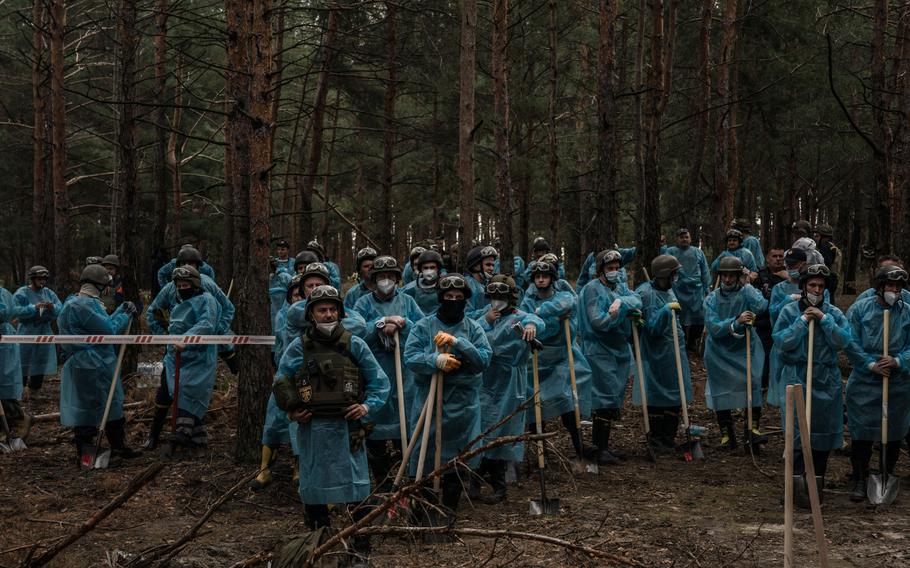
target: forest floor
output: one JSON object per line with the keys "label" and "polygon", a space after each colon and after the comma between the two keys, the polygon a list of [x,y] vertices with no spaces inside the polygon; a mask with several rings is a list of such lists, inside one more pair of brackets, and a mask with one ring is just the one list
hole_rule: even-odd
{"label": "forest floor", "polygon": [[[631,456],[619,466],[601,467],[600,475],[572,475],[554,466],[547,476],[548,492],[562,503],[559,517],[529,517],[528,501],[539,497],[538,479],[523,472],[518,486],[509,487],[508,501],[494,507],[463,502],[457,526],[540,533],[633,558],[648,566],[705,567],[781,566],[783,562],[782,436],[775,432],[756,462],[771,478],[759,473],[748,454],[718,450],[717,428],[703,401],[705,371],[699,359],[691,361],[696,392],[692,422],[709,427],[703,460],[687,464],[676,456],[649,462],[645,458],[640,416],[630,404],[614,430],[615,447]],[[211,447],[205,456],[190,462],[168,462],[164,470],[89,534],[66,549],[48,565],[61,567],[120,566],[140,552],[172,541],[185,532],[224,493],[255,468],[232,462],[236,390],[222,373],[208,419]],[[130,480],[155,459],[153,455],[85,474],[74,465],[70,434],[56,422],[41,422],[33,430],[27,452],[0,456],[0,567],[17,566],[34,542],[41,548],[73,531],[126,487]],[[171,562],[172,567],[226,567],[263,551],[274,550],[290,536],[306,532],[303,511],[291,482],[290,451],[284,451],[275,468],[276,482],[259,494],[243,488],[218,509],[196,537]],[[833,455],[822,508],[832,567],[902,567],[910,565],[910,494],[904,494],[890,507],[880,508],[848,501],[849,459],[842,455]],[[522,540],[467,537],[449,544],[425,545],[410,537],[374,537],[373,566],[602,566],[608,563],[547,544]],[[796,566],[818,565],[810,517],[807,513],[796,511]],[[149,409],[128,414],[131,441],[138,446],[148,429]],[[57,411],[55,397],[27,403],[32,414]],[[129,386],[127,401],[151,400],[155,388]],[[778,431],[780,414],[771,408],[762,419],[763,430]],[[571,455],[567,435],[559,436],[554,443],[565,455]],[[897,474],[908,476],[908,458],[902,458]],[[55,393],[58,383],[52,378],[45,391]]]}

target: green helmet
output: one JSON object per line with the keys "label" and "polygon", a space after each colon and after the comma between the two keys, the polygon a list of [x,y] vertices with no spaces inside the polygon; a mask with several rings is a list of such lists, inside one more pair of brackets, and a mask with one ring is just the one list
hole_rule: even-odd
{"label": "green helmet", "polygon": [[826,223],[822,223],[815,227],[815,232],[824,237],[832,238],[834,233],[832,226]]}
{"label": "green helmet", "polygon": [[83,269],[80,278],[80,284],[89,283],[101,288],[109,286],[112,280],[106,269],[99,264],[90,264]]}
{"label": "green helmet", "polygon": [[738,257],[732,256],[725,256],[720,259],[717,273],[732,273],[741,274],[743,271],[743,263]]}
{"label": "green helmet", "polygon": [[651,274],[652,278],[669,278],[682,267],[680,263],[673,255],[661,254],[652,260],[651,267]]}
{"label": "green helmet", "polygon": [[172,273],[172,281],[176,282],[179,281],[185,281],[190,283],[194,288],[198,289],[202,288],[201,276],[198,270],[194,266],[187,264],[188,265],[178,266]]}
{"label": "green helmet", "polygon": [[110,265],[119,268],[120,264],[119,257],[114,254],[109,254],[104,256],[101,262],[102,265]]}
{"label": "green helmet", "polygon": [[202,265],[203,261],[201,253],[197,249],[191,246],[185,245],[178,251],[176,258],[177,267],[188,264],[195,264],[197,267]]}
{"label": "green helmet", "polygon": [[32,267],[28,270],[27,277],[29,280],[36,278],[49,278],[50,274],[49,270],[43,266],[37,265]]}
{"label": "green helmet", "polygon": [[322,285],[316,287],[311,293],[307,300],[305,311],[305,316],[308,320],[313,308],[316,304],[328,301],[335,304],[339,313],[339,320],[344,319],[345,315],[344,305],[338,290],[330,285]]}
{"label": "green helmet", "polygon": [[402,270],[395,258],[390,256],[380,256],[374,259],[369,275],[370,280],[374,282],[377,280],[377,277],[380,273],[391,272],[395,274],[397,279],[401,276]]}
{"label": "green helmet", "polygon": [[503,297],[508,297],[511,304],[514,305],[519,301],[519,290],[513,278],[507,275],[499,274],[492,277],[485,288],[485,295],[488,297],[498,296]]}
{"label": "green helmet", "polygon": [[326,266],[320,262],[312,262],[306,266],[304,271],[300,275],[302,284],[308,277],[319,277],[323,279],[325,284],[330,284],[330,275]]}

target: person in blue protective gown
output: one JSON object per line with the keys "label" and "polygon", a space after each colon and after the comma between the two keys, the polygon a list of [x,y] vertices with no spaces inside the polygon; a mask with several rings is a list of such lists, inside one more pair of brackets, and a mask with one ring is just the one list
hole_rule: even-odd
{"label": "person in blue protective gown", "polygon": [[757,277],[757,267],[755,259],[751,252],[742,246],[744,238],[742,232],[735,229],[729,229],[726,234],[726,249],[719,254],[712,263],[710,267],[711,272],[715,280],[717,276],[717,269],[721,259],[728,256],[733,256],[741,260],[745,268],[747,268],[750,274],[750,281]]}
{"label": "person in blue protective gown", "polygon": [[[0,344],[0,401],[10,429],[10,437],[26,439],[33,419],[22,408],[20,401],[23,397],[24,389],[22,367],[20,360],[20,344],[5,344]],[[33,317],[38,313],[38,308],[34,304],[22,305],[17,304],[12,294],[0,285],[0,335],[15,335],[16,331],[11,322],[24,317]]]}
{"label": "person in blue protective gown", "polygon": [[352,310],[357,301],[363,296],[369,294],[372,288],[372,283],[369,279],[369,274],[372,267],[372,262],[378,255],[377,251],[371,247],[364,247],[357,252],[355,258],[355,268],[359,282],[349,289],[345,295],[344,300],[344,305],[347,310]]}
{"label": "person in blue protective gown", "polygon": [[[401,269],[397,261],[392,256],[380,256],[375,259],[369,276],[374,285],[371,293],[360,298],[353,308],[366,322],[364,339],[380,366],[393,383],[391,392],[384,404],[371,409],[366,419],[373,427],[366,443],[370,467],[380,491],[386,491],[391,488],[393,467],[402,454],[401,421],[406,420],[406,416],[399,416],[399,399],[404,400],[405,415],[413,403],[414,381],[412,371],[401,366],[402,392],[398,392],[396,377],[396,354],[401,365],[402,348],[417,322],[425,316],[413,298],[402,292],[397,286],[401,277]],[[408,440],[403,441],[405,448]]]}
{"label": "person in blue protective gown", "polygon": [[[762,407],[761,390],[761,379],[764,362],[763,346],[753,325],[756,316],[767,309],[767,302],[758,290],[748,283],[748,277],[740,260],[732,256],[721,259],[718,268],[721,284],[705,300],[706,323],[708,334],[704,358],[707,375],[706,400],[708,408],[715,411],[721,435],[721,448],[733,450],[737,445],[734,427],[733,410],[747,408],[749,403],[747,384],[747,355],[746,338],[748,334],[751,351],[751,385],[752,425],[744,421],[744,443],[752,445],[752,451],[756,451],[765,440],[758,430]],[[744,411],[744,418],[749,414]]]}
{"label": "person in blue protective gown", "polygon": [[[178,397],[176,405],[176,430],[161,451],[163,457],[176,457],[181,454],[196,453],[207,448],[207,435],[203,420],[215,386],[217,359],[217,347],[213,345],[189,345],[181,343],[167,346],[162,381],[155,398],[156,412],[145,448],[150,450],[156,448],[163,423],[173,402],[178,362],[180,379]],[[221,310],[217,301],[206,289],[203,278],[192,264],[175,268],[171,285],[178,295],[178,302],[171,309],[166,335],[217,335],[221,317]]]}
{"label": "person in blue protective gown", "polygon": [[[589,447],[590,455],[582,457],[582,439],[575,420],[575,399],[572,390],[564,320],[570,322],[570,334],[575,335],[574,315],[577,304],[577,297],[574,292],[556,290],[555,283],[558,277],[557,266],[539,259],[533,265],[533,284],[526,294],[520,306],[521,311],[535,314],[545,322],[545,328],[537,337],[543,345],[538,355],[540,398],[543,421],[559,416],[570,435],[577,457],[593,458],[593,448]],[[581,350],[576,343],[572,342],[578,399],[582,418],[591,414],[591,369]],[[528,396],[533,396],[533,386],[529,386]]]}
{"label": "person in blue protective gown", "polygon": [[[176,257],[165,264],[158,270],[157,277],[159,287],[163,287],[172,281],[172,273],[175,268],[184,264],[193,264],[201,274],[215,280],[215,274],[214,269],[204,261],[201,254],[196,248],[189,244],[185,244],[180,249]],[[99,262],[103,261],[103,257]]]}
{"label": "person in blue protective gown", "polygon": [[[296,457],[299,453],[296,443],[296,423],[289,420],[286,412],[279,409],[273,392],[268,399],[261,440],[262,446],[261,452],[260,473],[248,485],[253,491],[258,491],[272,483],[272,468],[278,456],[279,446],[290,444],[295,458],[292,482],[296,483],[299,479],[298,461]],[[308,265],[302,273],[294,276],[288,288],[285,305],[276,317],[274,352],[277,366],[288,345],[300,332],[292,334],[288,331],[297,331],[294,326],[288,324],[288,314],[291,307],[295,307],[309,295],[316,287],[329,284],[329,270],[321,263],[315,262]]]}
{"label": "person in blue protective gown", "polygon": [[280,238],[275,244],[275,251],[276,255],[273,259],[276,267],[276,271],[287,273],[293,276],[295,274],[294,263],[294,259],[289,257],[290,249],[290,245],[288,241]]}
{"label": "person in blue protective gown", "polygon": [[[16,331],[18,335],[53,335],[52,324],[59,314],[62,305],[56,293],[46,286],[50,273],[48,269],[42,266],[34,266],[28,270],[28,284],[19,288],[13,296],[15,305],[23,309],[18,318],[19,325]],[[27,399],[29,395],[38,393],[42,387],[45,376],[57,374],[57,357],[56,346],[52,344],[21,344],[20,351],[23,383],[26,390],[23,398]]]}
{"label": "person in blue protective gown", "polygon": [[[883,255],[878,260],[876,270],[885,267],[897,267],[906,270],[903,263],[900,258],[892,255]],[[877,287],[873,285],[858,295],[855,301],[857,302],[860,300],[877,295],[878,293]],[[910,291],[905,287],[900,290],[901,299],[905,305],[910,305]],[[874,272],[871,279],[874,281]]]}
{"label": "person in blue protective gown", "polygon": [[410,250],[407,262],[404,265],[402,273],[402,286],[404,286],[415,280],[419,272],[417,264],[419,258],[427,249],[423,246],[417,245]]}
{"label": "person in blue protective gown", "polygon": [[280,270],[278,268],[277,262],[273,259],[270,266],[270,272],[268,286],[268,290],[270,302],[270,321],[273,333],[274,334],[276,319],[278,313],[286,301],[288,287],[292,279],[292,275],[288,272]]}
{"label": "person in blue protective gown", "polygon": [[[123,389],[119,377],[113,377],[116,368],[117,352],[113,345],[80,344],[67,344],[62,347],[64,365],[61,377],[60,419],[62,425],[73,429],[77,458],[80,462],[90,466],[94,458],[89,453],[89,446],[93,443],[103,416],[112,379],[117,383],[107,421],[104,425],[106,437],[111,445],[112,455],[126,459],[136,457],[140,454],[127,446],[123,414]],[[131,318],[137,311],[130,301],[122,304],[109,316],[99,298],[105,287],[110,284],[111,278],[107,271],[97,263],[85,267],[81,273],[79,293],[68,298],[61,310],[57,320],[60,335],[110,335],[126,332]]]}
{"label": "person in blue protective gown", "polygon": [[618,464],[620,455],[609,446],[613,422],[619,419],[631,373],[633,355],[630,347],[631,333],[630,312],[640,312],[642,304],[640,298],[626,286],[621,269],[621,254],[615,250],[606,250],[597,255],[597,279],[589,281],[579,293],[577,319],[582,350],[592,370],[591,389],[591,406],[593,410],[593,442],[598,451],[597,460],[600,465]]}
{"label": "person in blue protective gown", "polygon": [[752,234],[752,222],[746,218],[736,218],[732,223],[731,228],[738,230],[744,235],[742,246],[751,252],[755,260],[757,271],[763,270],[766,263],[761,244],[758,238]]}
{"label": "person in blue protective gown", "polygon": [[[501,437],[522,435],[525,428],[525,409],[518,410],[528,397],[528,365],[530,361],[530,344],[535,342],[536,334],[545,328],[542,318],[516,309],[520,291],[512,277],[505,275],[495,275],[487,286],[485,292],[490,299],[490,305],[486,314],[477,320],[483,329],[492,350],[491,365],[484,371],[481,395],[481,431],[488,432],[484,439],[484,444]],[[469,486],[469,494],[472,500],[479,500],[486,504],[497,504],[506,498],[506,471],[508,463],[522,461],[524,453],[524,443],[498,446],[485,452]],[[480,478],[485,478],[492,488],[492,493],[480,496]],[[503,425],[493,428],[504,420]]]}
{"label": "person in blue protective gown", "polygon": [[698,247],[692,246],[692,238],[688,229],[680,228],[677,232],[676,240],[677,244],[667,248],[666,253],[675,257],[681,264],[677,279],[672,286],[680,305],[680,322],[685,332],[686,348],[691,352],[696,350],[704,331],[704,299],[711,290],[711,277],[706,258],[703,251]]}
{"label": "person in blue protective gown", "polygon": [[[597,270],[596,259],[597,255],[601,249],[596,247],[590,252],[589,252],[582,264],[576,284],[576,288],[580,290],[590,281],[597,278]],[[622,263],[624,266],[634,260],[637,249],[634,247],[622,248],[614,243],[614,249],[620,253]],[[622,267],[623,280],[627,280],[626,270]]]}
{"label": "person in blue protective gown", "polygon": [[[490,365],[492,350],[480,324],[465,316],[465,309],[472,292],[467,279],[459,275],[447,275],[439,281],[440,306],[435,315],[424,318],[415,325],[405,346],[404,355],[405,364],[414,375],[415,389],[413,406],[408,415],[412,431],[428,396],[433,376],[439,374],[439,385],[442,390],[442,444],[439,460],[444,464],[467,449],[468,444],[481,434],[481,393],[484,372]],[[447,470],[441,477],[441,509],[427,509],[420,522],[436,525],[440,523],[452,524],[461,499],[463,483],[468,483],[461,467]],[[426,449],[426,464],[434,464],[436,455],[435,439],[436,425],[431,415],[428,419],[430,443]],[[410,458],[410,473],[416,476],[421,444],[419,439]],[[475,457],[465,464],[471,468],[476,468],[481,458]]]}
{"label": "person in blue protective gown", "polygon": [[495,265],[499,255],[496,249],[491,246],[475,246],[467,253],[465,278],[471,288],[471,295],[468,300],[466,313],[471,319],[476,319],[485,313],[489,300],[484,293],[485,287],[495,273]]}
{"label": "person in blue protective gown", "polygon": [[[288,413],[289,419],[299,423],[297,434],[299,450],[300,473],[299,492],[310,528],[314,530],[331,525],[328,504],[347,504],[356,522],[369,510],[355,506],[371,494],[371,486],[367,455],[364,445],[366,434],[364,419],[372,409],[381,407],[387,399],[390,389],[389,380],[364,341],[346,330],[341,322],[345,311],[339,292],[331,286],[317,286],[307,299],[305,313],[310,324],[303,333],[292,341],[282,357],[273,388],[280,408]],[[344,392],[351,394],[346,403],[334,398],[335,404],[321,405],[323,393],[312,388],[317,384],[344,384]],[[370,552],[369,536],[356,536],[352,541],[354,552],[364,563]],[[348,384],[356,378],[356,384]]]}
{"label": "person in blue protective gown", "polygon": [[[672,284],[681,265],[677,259],[670,255],[660,255],[651,262],[651,281],[642,283],[636,291],[642,302],[642,317],[644,324],[640,339],[640,345],[651,432],[649,443],[653,452],[658,455],[671,453],[676,448],[675,439],[679,424],[682,402],[676,366],[672,311],[679,312],[681,307],[672,289]],[[690,370],[684,346],[684,336],[677,316],[676,323],[686,401],[692,401]],[[633,403],[641,405],[638,386],[633,389]]]}
{"label": "person in blue protective gown", "polygon": [[[910,427],[910,311],[901,296],[908,279],[908,273],[898,266],[885,266],[877,270],[874,279],[875,295],[856,301],[846,313],[852,330],[853,342],[848,353],[853,369],[847,383],[846,398],[851,444],[852,484],[850,494],[851,501],[863,502],[868,492],[866,487],[874,443],[882,440],[881,423],[883,388],[882,377],[887,374],[889,378],[888,423],[887,444],[884,450],[887,473],[891,475],[900,456],[901,445]],[[886,311],[889,315],[888,356],[884,354],[884,321]]]}
{"label": "person in blue protective gown", "polygon": [[436,251],[431,249],[422,253],[416,262],[417,276],[413,281],[405,285],[401,292],[414,298],[424,315],[432,315],[438,308],[439,303],[437,286],[439,279],[445,275],[443,260],[440,254]]}
{"label": "person in blue protective gown", "polygon": [[[814,326],[811,432],[810,440],[811,456],[817,476],[820,498],[831,450],[842,447],[843,437],[843,410],[842,379],[838,364],[838,352],[848,348],[853,338],[849,323],[841,311],[826,300],[825,292],[830,272],[823,264],[807,265],[801,269],[799,283],[803,297],[797,302],[788,303],[781,311],[774,328],[773,339],[780,352],[782,386],[799,384],[806,388],[806,380],[810,326]],[[795,493],[796,504],[808,508],[808,495],[805,480],[805,457],[801,451],[800,432],[797,424],[794,443],[795,451],[794,459]],[[787,414],[782,413],[781,420],[783,425]]]}
{"label": "person in blue protective gown", "polygon": [[312,239],[303,250],[313,252],[317,257],[315,261],[323,263],[329,271],[330,277],[330,284],[340,291],[341,289],[341,276],[339,266],[331,261],[323,245]]}

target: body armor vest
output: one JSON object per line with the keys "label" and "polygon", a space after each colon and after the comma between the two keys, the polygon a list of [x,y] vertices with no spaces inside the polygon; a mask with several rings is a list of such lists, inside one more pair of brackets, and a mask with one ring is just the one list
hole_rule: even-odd
{"label": "body armor vest", "polygon": [[313,327],[301,337],[306,359],[294,379],[297,393],[304,408],[321,417],[343,417],[348,407],[353,404],[362,402],[364,398],[364,382],[361,371],[354,361],[350,351],[351,334],[343,330],[334,340],[324,341],[312,337]]}

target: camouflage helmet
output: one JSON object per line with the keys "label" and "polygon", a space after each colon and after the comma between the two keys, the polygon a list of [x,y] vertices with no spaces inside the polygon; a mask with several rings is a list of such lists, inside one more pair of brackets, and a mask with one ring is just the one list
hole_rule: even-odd
{"label": "camouflage helmet", "polygon": [[597,254],[596,259],[596,270],[598,274],[602,273],[607,264],[614,262],[619,262],[622,266],[622,257],[618,250],[608,249]]}
{"label": "camouflage helmet", "polygon": [[41,278],[48,278],[50,275],[50,271],[45,267],[40,265],[36,265],[31,267],[28,271],[27,276],[28,279]]}
{"label": "camouflage helmet", "polygon": [[519,291],[514,279],[510,276],[502,274],[498,274],[493,276],[485,288],[485,295],[489,298],[496,296],[505,297],[509,299],[511,305],[517,304],[519,297]]}
{"label": "camouflage helmet", "polygon": [[311,277],[318,277],[323,279],[325,284],[330,284],[330,275],[327,267],[322,262],[314,262],[307,265],[304,270],[300,275],[300,282],[302,283],[307,279]]}
{"label": "camouflage helmet", "polygon": [[172,273],[172,281],[176,282],[179,281],[185,281],[190,283],[193,288],[202,289],[202,283],[200,273],[194,266],[188,264],[186,265],[176,267]]}

